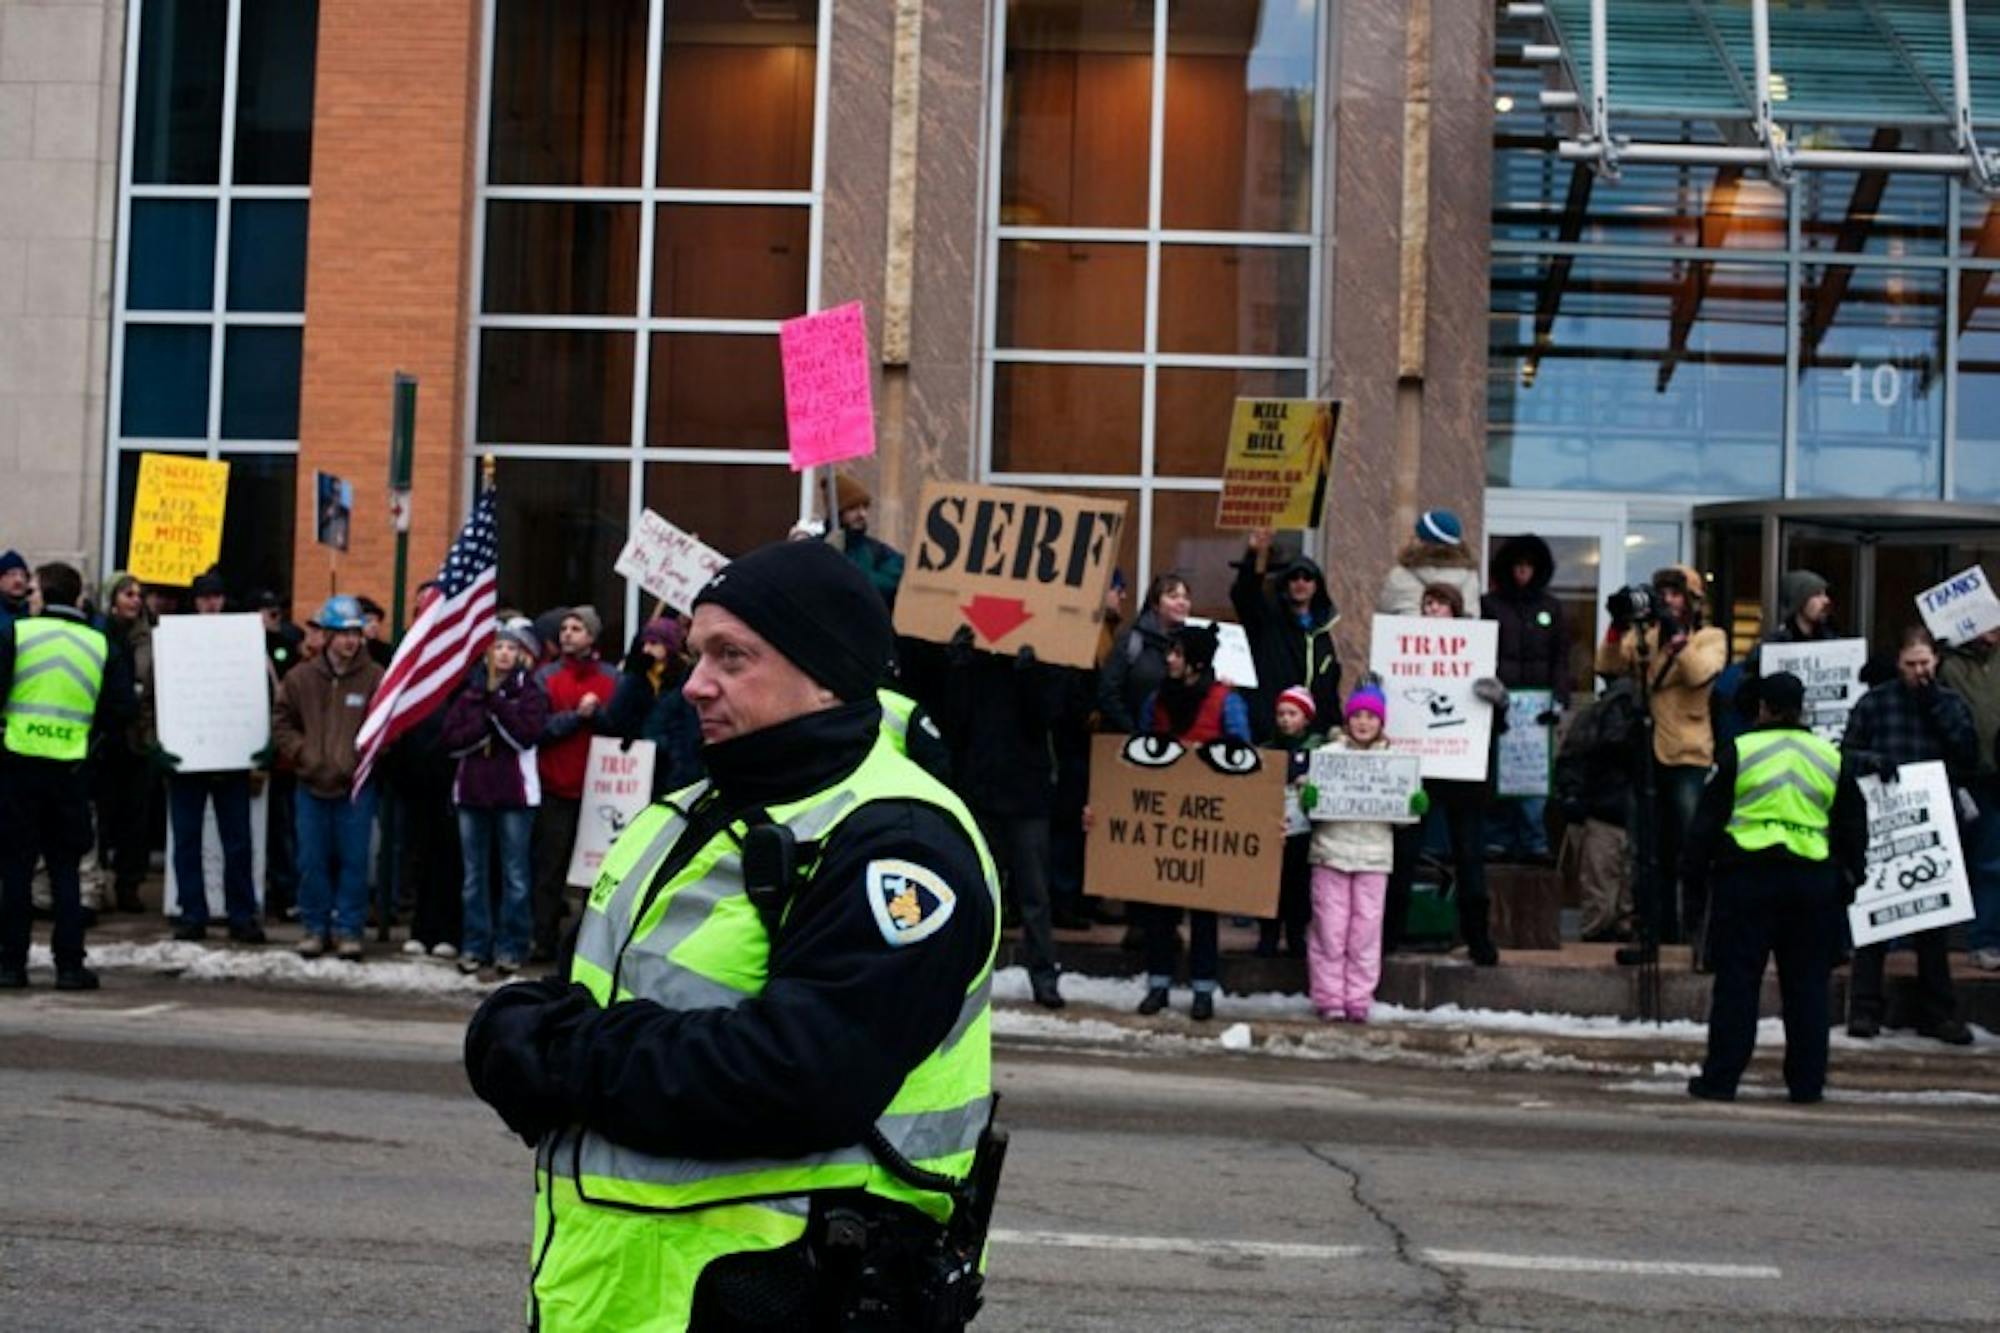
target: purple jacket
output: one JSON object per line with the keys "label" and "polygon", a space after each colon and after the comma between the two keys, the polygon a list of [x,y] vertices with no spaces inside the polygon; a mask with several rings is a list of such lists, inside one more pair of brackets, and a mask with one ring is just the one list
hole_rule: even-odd
{"label": "purple jacket", "polygon": [[536,749],[548,719],[548,698],[525,670],[517,669],[492,692],[488,688],[484,663],[475,666],[467,681],[448,706],[439,743],[459,763],[452,797],[457,805],[470,808],[517,809],[539,806],[541,798]]}

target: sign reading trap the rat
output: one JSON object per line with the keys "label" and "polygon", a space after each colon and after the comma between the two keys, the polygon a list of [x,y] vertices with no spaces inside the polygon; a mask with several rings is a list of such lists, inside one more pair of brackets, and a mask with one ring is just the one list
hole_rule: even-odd
{"label": "sign reading trap the rat", "polygon": [[1869,837],[1867,877],[1848,910],[1853,942],[1858,947],[1968,920],[1975,914],[1957,829],[1953,797],[1944,764],[1935,761],[1901,766],[1897,783],[1886,783],[1869,776],[1858,783],[1867,804]]}
{"label": "sign reading trap the rat", "polygon": [[1766,677],[1782,671],[1797,675],[1805,687],[1805,723],[1816,735],[1838,746],[1852,709],[1865,690],[1860,677],[1867,658],[1868,647],[1865,639],[1855,638],[1796,643],[1767,643],[1761,647],[1761,674]]}
{"label": "sign reading trap the rat", "polygon": [[1494,708],[1474,695],[1473,683],[1496,673],[1498,623],[1494,621],[1459,618],[1378,616],[1373,621],[1370,667],[1381,678],[1388,705],[1385,729],[1395,748],[1421,757],[1423,777],[1477,781],[1485,779]]}
{"label": "sign reading trap the rat", "polygon": [[1286,770],[1283,759],[1234,742],[1188,745],[1158,737],[1098,736],[1092,744],[1090,796],[1093,821],[1086,843],[1086,880],[1092,893],[1128,900],[1264,917],[1275,916],[1283,859]]}
{"label": "sign reading trap the rat", "polygon": [[656,754],[655,742],[636,740],[626,744],[611,736],[592,737],[587,758],[586,777],[566,882],[574,887],[592,886],[607,852],[628,823],[649,805]]}

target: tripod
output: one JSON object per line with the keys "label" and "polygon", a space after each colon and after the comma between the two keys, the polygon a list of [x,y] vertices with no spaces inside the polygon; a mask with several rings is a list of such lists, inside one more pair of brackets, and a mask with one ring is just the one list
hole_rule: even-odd
{"label": "tripod", "polygon": [[1635,633],[1639,742],[1634,759],[1635,807],[1630,837],[1634,851],[1635,960],[1639,1019],[1663,1023],[1662,985],[1659,967],[1659,921],[1663,903],[1670,901],[1672,885],[1660,883],[1654,742],[1655,724],[1651,710],[1651,651],[1642,625],[1634,624],[1629,632]]}

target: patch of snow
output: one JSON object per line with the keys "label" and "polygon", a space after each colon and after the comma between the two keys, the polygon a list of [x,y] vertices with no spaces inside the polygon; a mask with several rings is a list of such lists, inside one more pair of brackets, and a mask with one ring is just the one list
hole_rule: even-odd
{"label": "patch of snow", "polygon": [[1225,1049],[1235,1051],[1243,1051],[1251,1049],[1253,1042],[1252,1032],[1248,1024],[1238,1022],[1231,1025],[1223,1031],[1218,1039],[1220,1045]]}
{"label": "patch of snow", "polygon": [[[478,995],[494,989],[499,983],[460,973],[450,963],[379,953],[358,964],[327,957],[308,961],[285,947],[212,947],[195,942],[169,940],[150,943],[108,943],[89,947],[87,961],[93,969],[146,971],[201,982],[250,982],[268,985],[385,993],[450,994]],[[51,968],[54,963],[46,946],[34,946],[30,952],[30,967]]]}
{"label": "patch of snow", "polygon": [[[1913,1090],[1869,1090],[1828,1087],[1825,1093],[1827,1102],[1870,1105],[2000,1107],[2000,1094],[1950,1089]],[[1671,1081],[1633,1080],[1605,1084],[1606,1090],[1681,1099],[1687,1099],[1685,1077]],[[1785,1094],[1781,1088],[1747,1084],[1738,1088],[1738,1100],[1744,1102],[1783,1102]],[[1699,1072],[1690,1065],[1688,1073]]]}

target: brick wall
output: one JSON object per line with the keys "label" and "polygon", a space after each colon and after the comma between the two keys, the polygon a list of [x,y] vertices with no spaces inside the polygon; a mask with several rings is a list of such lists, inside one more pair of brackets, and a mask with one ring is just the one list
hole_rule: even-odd
{"label": "brick wall", "polygon": [[294,593],[298,607],[316,606],[327,593],[331,552],[315,543],[312,490],[315,470],[333,472],[355,484],[349,551],[338,558],[339,588],[390,603],[394,539],[386,510],[392,378],[399,369],[420,378],[409,571],[412,584],[432,576],[462,516],[461,450],[476,146],[480,14],[477,0],[431,0],[419,5],[378,0],[321,0],[306,298]]}

